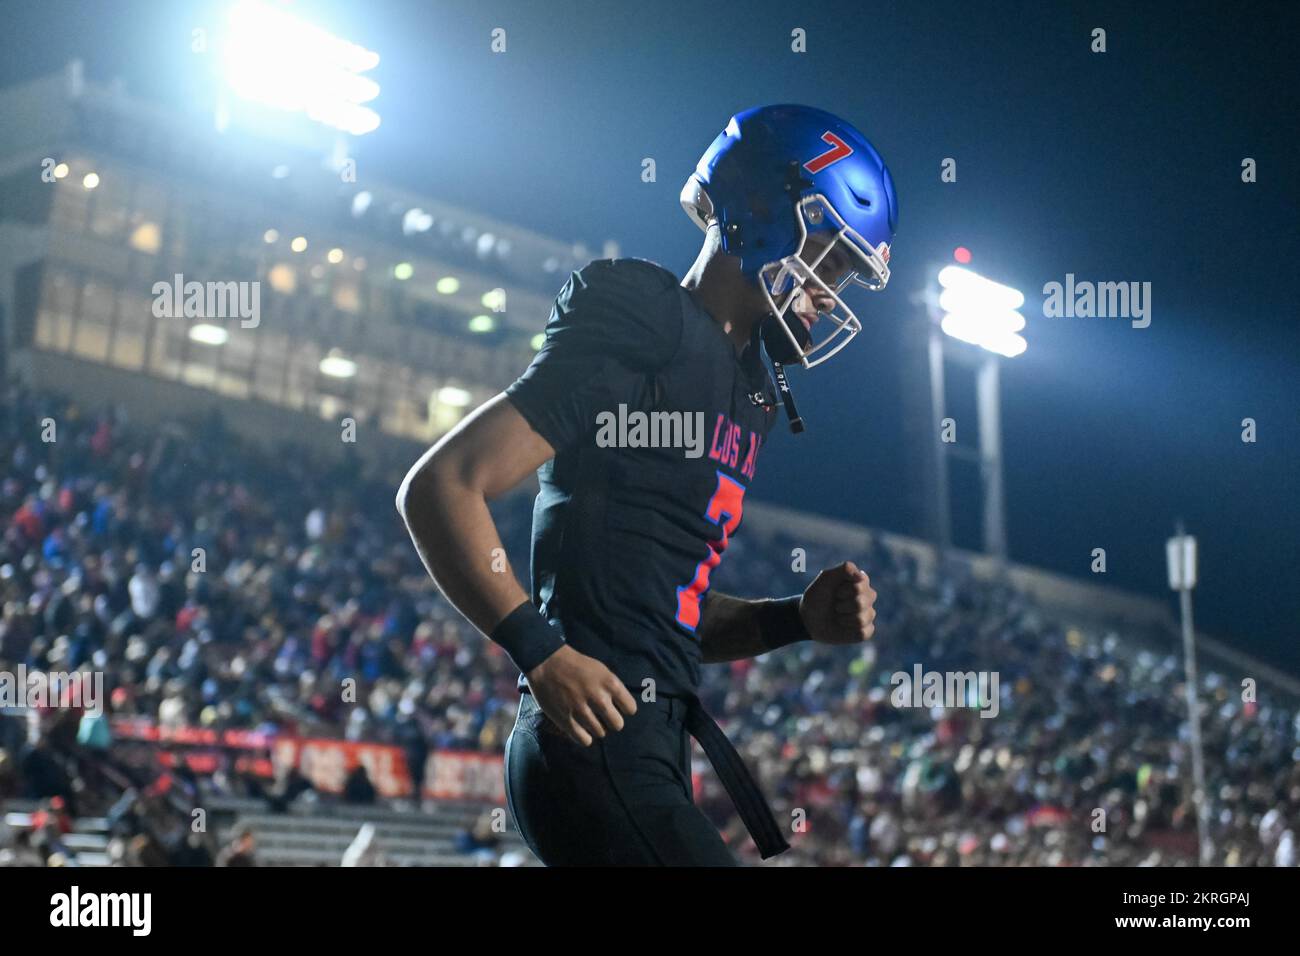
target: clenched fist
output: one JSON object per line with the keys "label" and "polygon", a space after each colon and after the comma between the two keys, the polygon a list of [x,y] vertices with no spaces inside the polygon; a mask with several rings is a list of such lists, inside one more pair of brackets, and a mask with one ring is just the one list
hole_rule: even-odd
{"label": "clenched fist", "polygon": [[874,633],[876,591],[871,587],[868,575],[849,561],[840,565],[821,571],[805,591],[800,601],[799,612],[805,626],[814,641],[835,645],[859,643],[870,639]]}

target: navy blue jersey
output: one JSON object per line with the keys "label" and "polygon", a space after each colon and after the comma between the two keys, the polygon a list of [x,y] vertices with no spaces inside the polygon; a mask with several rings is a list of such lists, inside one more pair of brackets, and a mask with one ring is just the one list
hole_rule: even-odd
{"label": "navy blue jersey", "polygon": [[533,601],[546,617],[560,625],[570,646],[605,663],[636,694],[650,678],[661,695],[695,692],[702,656],[696,632],[711,573],[741,522],[745,495],[775,413],[776,398],[755,338],[742,353],[669,271],[641,259],[597,260],[571,276],[554,303],[544,344],[525,373],[505,391],[511,402],[557,454],[538,471],[540,490],[534,508],[531,563]]}

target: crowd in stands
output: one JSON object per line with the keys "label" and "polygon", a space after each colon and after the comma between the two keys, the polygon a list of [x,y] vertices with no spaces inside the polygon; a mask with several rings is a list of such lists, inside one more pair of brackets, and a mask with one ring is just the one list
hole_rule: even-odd
{"label": "crowd in stands", "polygon": [[[102,672],[107,699],[103,719],[65,708],[0,712],[0,798],[39,802],[30,827],[0,829],[0,866],[66,862],[61,838],[79,813],[109,816],[121,864],[246,864],[255,861],[255,838],[246,832],[225,848],[188,827],[184,810],[212,793],[263,797],[284,807],[312,789],[293,774],[265,782],[225,764],[210,774],[158,773],[145,750],[119,748],[104,718],[144,717],[162,727],[229,729],[389,743],[401,747],[416,780],[431,751],[446,748],[500,752],[513,723],[517,676],[508,658],[461,620],[428,579],[395,512],[393,480],[368,471],[363,442],[342,459],[239,441],[217,418],[146,429],[115,408],[91,408],[14,388],[5,398],[0,439],[0,671]],[[1191,765],[1180,654],[1159,637],[1063,620],[1009,586],[972,581],[959,565],[931,575],[878,543],[866,554],[845,555],[783,532],[741,530],[716,573],[714,587],[743,597],[797,593],[820,568],[850,558],[869,571],[879,597],[876,638],[858,647],[799,644],[755,660],[706,667],[701,696],[755,770],[778,815],[792,825],[792,849],[776,862],[797,865],[1151,865],[1191,863],[1197,855],[1196,816],[1186,787]],[[1201,683],[1210,852],[1217,865],[1294,865],[1300,812],[1300,721],[1295,704],[1267,685],[1243,696],[1242,675],[1203,671]],[[979,708],[896,707],[890,677],[918,664],[927,671],[999,673],[998,716],[981,718]],[[698,800],[745,861],[757,858],[730,803],[697,748]],[[515,566],[525,569],[531,504],[523,493],[494,509]],[[357,778],[342,799],[373,804],[374,786]],[[806,552],[806,570],[792,570],[795,548]]]}

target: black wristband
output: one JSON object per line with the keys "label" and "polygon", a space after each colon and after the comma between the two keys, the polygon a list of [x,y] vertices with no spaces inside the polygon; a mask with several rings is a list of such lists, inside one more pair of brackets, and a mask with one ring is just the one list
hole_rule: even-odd
{"label": "black wristband", "polygon": [[811,639],[799,611],[801,594],[790,597],[766,601],[761,604],[758,619],[761,643],[768,650],[773,650],[794,643]]}
{"label": "black wristband", "polygon": [[543,618],[530,602],[525,601],[497,625],[489,636],[492,641],[504,649],[521,672],[526,674],[549,657],[565,643],[561,630]]}

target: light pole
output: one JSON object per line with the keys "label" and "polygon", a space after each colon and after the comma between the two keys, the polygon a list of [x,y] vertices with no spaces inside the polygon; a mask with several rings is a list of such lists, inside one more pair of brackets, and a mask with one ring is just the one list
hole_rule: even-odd
{"label": "light pole", "polygon": [[1191,593],[1197,582],[1197,544],[1195,538],[1184,533],[1183,523],[1178,521],[1176,536],[1167,539],[1166,548],[1169,587],[1179,593],[1184,657],[1186,700],[1188,711],[1193,767],[1193,801],[1196,813],[1198,838],[1198,858],[1201,866],[1210,865],[1211,851],[1206,825],[1206,807],[1203,750],[1198,699],[1198,684]]}
{"label": "light pole", "polygon": [[[959,449],[950,449],[939,427],[945,408],[944,358],[975,367],[979,448],[972,456],[978,463],[983,494],[983,538],[985,551],[1002,561],[1007,555],[1001,445],[999,382],[999,357],[1010,358],[1024,353],[1027,343],[1020,333],[1026,322],[1018,310],[1025,301],[1020,291],[988,279],[969,269],[949,264],[937,272],[937,288],[931,288],[924,297],[930,319],[928,349],[935,499],[933,503],[935,543],[941,554],[951,546],[951,507],[947,455],[964,453]],[[968,263],[969,253],[959,249],[957,259]]]}
{"label": "light pole", "polygon": [[935,543],[940,555],[944,555],[951,546],[951,516],[947,450],[939,424],[946,405],[944,367],[944,339],[936,320],[929,323],[928,352],[930,388],[930,427],[928,431],[931,436],[935,491],[933,526],[936,538]]}

